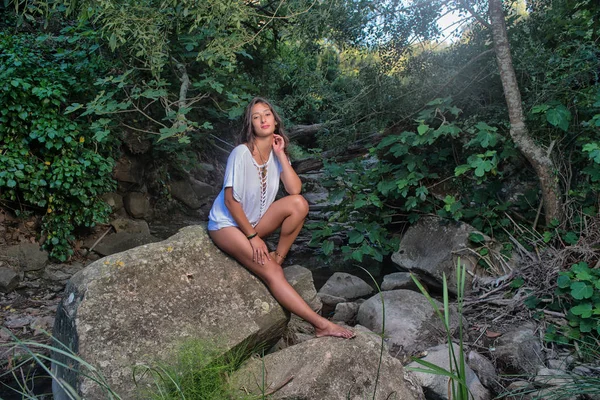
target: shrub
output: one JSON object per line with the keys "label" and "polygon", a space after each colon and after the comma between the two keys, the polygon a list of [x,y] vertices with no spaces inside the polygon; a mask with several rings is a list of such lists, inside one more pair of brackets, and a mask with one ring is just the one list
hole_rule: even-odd
{"label": "shrub", "polygon": [[15,34],[0,31],[0,110],[0,141],[3,145],[0,151],[0,200],[4,206],[11,206],[19,212],[32,211],[42,215],[42,234],[46,236],[45,246],[53,258],[65,262],[73,253],[70,242],[74,239],[73,231],[78,227],[88,227],[105,220],[111,210],[100,198],[101,194],[114,189],[115,184],[111,177],[114,161],[107,156],[111,146],[110,142],[95,140],[95,129],[101,129],[96,121],[71,118],[63,113],[70,102],[86,97],[93,78],[104,66],[94,55],[98,47],[92,40],[71,29],[64,29],[61,36],[39,35],[25,33]]}

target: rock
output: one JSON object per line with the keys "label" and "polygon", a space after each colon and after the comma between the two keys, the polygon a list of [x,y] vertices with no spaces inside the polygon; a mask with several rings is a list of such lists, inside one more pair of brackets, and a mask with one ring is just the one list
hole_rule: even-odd
{"label": "rock", "polygon": [[[417,292],[406,290],[394,290],[375,295],[360,305],[357,319],[358,323],[377,333],[381,333],[383,320],[382,303],[382,296],[385,303],[385,334],[389,346],[390,354],[400,357],[409,354],[413,354],[444,342],[446,337],[441,323],[425,296]],[[453,332],[458,326],[458,315],[452,311],[450,321]],[[442,304],[434,300],[441,310]]]}
{"label": "rock", "polygon": [[404,272],[399,272],[395,273],[392,273],[384,276],[383,281],[381,285],[381,290],[384,291],[394,290],[398,289],[417,290],[417,287],[410,275],[410,273]]}
{"label": "rock", "polygon": [[540,367],[533,381],[539,385],[550,386],[558,386],[569,385],[573,383],[573,378],[568,375],[566,371],[562,370],[546,368],[547,367]]}
{"label": "rock", "polygon": [[110,222],[111,226],[114,228],[117,233],[123,232],[132,233],[139,233],[147,235],[150,235],[150,231],[148,223],[144,220],[135,219],[127,218],[116,218]]}
{"label": "rock", "polygon": [[539,366],[544,366],[544,359],[542,351],[542,345],[539,337],[535,335],[535,328],[528,324],[517,328],[504,334],[497,339],[494,346],[494,353],[497,363],[502,366],[505,371],[509,373],[535,375]]}
{"label": "rock", "polygon": [[[448,280],[448,288],[452,293],[456,293],[456,274],[455,269],[459,255],[461,259],[461,263],[465,264],[467,269],[473,272],[478,260],[465,250],[469,247],[469,234],[478,230],[464,223],[448,223],[436,217],[426,217],[420,219],[416,224],[411,226],[401,240],[399,248],[392,256],[392,261],[405,270],[416,273],[428,285],[438,289],[442,289],[442,277],[444,273]],[[467,279],[466,286],[468,291],[470,285],[470,276],[467,272]]]}
{"label": "rock", "polygon": [[319,313],[322,308],[322,303],[317,294],[314,283],[312,272],[306,268],[299,265],[293,265],[283,269],[284,274],[286,279],[313,310]]}
{"label": "rock", "polygon": [[41,334],[50,333],[52,328],[54,324],[55,318],[52,316],[44,316],[42,317],[36,318],[31,322],[30,326],[33,331],[34,337]]}
{"label": "rock", "polygon": [[107,256],[128,250],[140,246],[150,243],[154,243],[159,241],[159,239],[149,234],[120,232],[114,234],[110,234],[106,236],[94,247],[94,251],[103,256]]}
{"label": "rock", "polygon": [[499,378],[495,368],[491,361],[482,355],[475,351],[471,350],[467,356],[467,362],[469,366],[477,375],[481,383],[487,388],[496,393],[502,392],[503,388],[499,381]]}
{"label": "rock", "polygon": [[187,207],[193,210],[199,209],[205,203],[199,199],[188,180],[182,180],[180,181],[174,181],[169,183],[170,192],[172,197],[184,204]]}
{"label": "rock", "polygon": [[110,193],[106,193],[101,196],[104,201],[111,207],[112,211],[112,212],[116,212],[120,210],[124,207],[123,198],[122,196],[118,194],[113,192],[108,192]]}
{"label": "rock", "polygon": [[198,209],[209,202],[216,193],[216,189],[211,185],[205,183],[190,177],[183,180],[170,182],[169,185],[171,196],[176,199],[192,210]]}
{"label": "rock", "polygon": [[8,247],[6,250],[6,256],[17,258],[19,261],[20,265],[25,272],[30,271],[36,271],[44,268],[48,261],[48,253],[44,250],[42,250],[38,244],[32,243],[20,243],[20,244]]}
{"label": "rock", "polygon": [[330,305],[334,305],[339,302],[332,303],[332,298],[341,298],[347,301],[362,297],[367,296],[373,293],[375,290],[362,279],[347,273],[336,272],[331,276],[320,290],[319,295],[324,303]]}
{"label": "rock", "polygon": [[62,264],[48,265],[44,271],[43,278],[51,281],[58,282],[65,285],[72,276],[83,268],[83,265],[79,263],[73,263],[71,264]]}
{"label": "rock", "polygon": [[353,302],[344,302],[342,303],[338,303],[335,308],[335,312],[332,320],[336,321],[340,321],[350,325],[355,325],[356,319],[360,305],[360,304]]}
{"label": "rock", "polygon": [[124,204],[125,208],[129,215],[135,218],[144,218],[148,216],[150,212],[150,203],[147,197],[143,193],[137,192],[128,192],[124,199]]}
{"label": "rock", "polygon": [[6,318],[8,319],[4,322],[4,326],[7,328],[14,329],[21,328],[25,327],[29,325],[33,319],[33,317],[27,315],[23,316],[16,315],[14,316],[10,316]]}
{"label": "rock", "polygon": [[[252,359],[232,376],[233,388],[244,388],[257,396],[261,394],[260,377],[265,376],[265,393],[271,393],[268,398],[275,400],[336,400],[393,399],[402,400],[423,399],[422,389],[410,381],[400,362],[384,353],[382,360],[379,379],[375,375],[378,370],[380,341],[377,336],[360,327],[355,327],[356,337],[350,340],[329,337],[310,340],[275,353],[270,354],[261,359]],[[377,393],[373,396],[376,381]]]}
{"label": "rock", "polygon": [[21,280],[20,276],[12,268],[6,267],[0,267],[0,292],[8,293],[14,290],[18,285]]}
{"label": "rock", "polygon": [[144,182],[144,174],[145,174],[143,161],[136,157],[131,157],[127,155],[124,155],[118,159],[115,167],[113,171],[113,177],[118,181],[137,184],[138,185],[142,185]]}
{"label": "rock", "polygon": [[506,396],[502,398],[509,400],[531,400],[536,398],[535,393],[536,391],[534,387],[530,382],[524,381],[515,381],[510,383],[505,392]]}
{"label": "rock", "polygon": [[[149,244],[98,260],[74,275],[68,283],[57,312],[53,336],[68,346],[82,358],[99,369],[110,385],[124,399],[132,399],[137,389],[132,380],[132,365],[164,360],[186,339],[214,340],[230,349],[239,346],[255,347],[259,343],[274,343],[281,335],[287,322],[287,315],[271,295],[264,284],[236,262],[217,249],[208,236],[204,226],[189,226],[163,242]],[[105,399],[105,395],[92,381],[82,376],[77,376],[55,363],[53,367],[59,377],[72,385],[85,400]],[[53,391],[55,400],[67,399],[68,395],[55,384]],[[64,357],[54,353],[57,362],[65,362]]]}
{"label": "rock", "polygon": [[346,299],[342,297],[333,296],[322,293],[318,293],[319,297],[323,304],[328,304],[326,305],[334,306],[340,303],[346,302]]}
{"label": "rock", "polygon": [[562,357],[559,356],[556,358],[551,359],[547,360],[547,365],[550,369],[554,369],[567,370],[570,368],[574,361],[574,358],[570,355],[567,354]]}
{"label": "rock", "polygon": [[193,191],[199,200],[200,200],[205,204],[208,200],[212,200],[212,197],[218,194],[218,190],[211,185],[191,177],[190,176],[189,181]]}
{"label": "rock", "polygon": [[[414,371],[414,374],[421,383],[427,398],[442,399],[446,400],[453,397],[448,393],[449,389],[448,377],[429,373]],[[466,383],[473,400],[489,400],[491,397],[490,393],[481,383],[473,371],[465,364]],[[434,347],[427,350],[427,355],[421,359],[428,362],[450,371],[449,353],[449,349],[447,344],[443,344]],[[456,360],[459,358],[460,348],[457,344],[452,343]],[[423,368],[422,365],[416,362],[411,362],[407,367],[416,368]],[[455,387],[458,389],[457,382]]]}

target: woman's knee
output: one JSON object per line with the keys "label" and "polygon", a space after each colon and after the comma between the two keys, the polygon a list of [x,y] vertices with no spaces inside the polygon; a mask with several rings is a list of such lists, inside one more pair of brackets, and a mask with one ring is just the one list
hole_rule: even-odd
{"label": "woman's knee", "polygon": [[305,198],[301,195],[297,194],[299,195],[291,195],[289,196],[293,206],[293,210],[296,214],[301,216],[303,218],[307,216],[308,214],[309,209],[309,205]]}

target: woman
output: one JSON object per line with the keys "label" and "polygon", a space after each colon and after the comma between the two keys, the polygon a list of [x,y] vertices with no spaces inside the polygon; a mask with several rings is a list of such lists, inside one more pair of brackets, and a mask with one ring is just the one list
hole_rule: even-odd
{"label": "woman", "polygon": [[[302,183],[288,160],[286,149],[288,141],[283,130],[281,119],[269,103],[261,98],[254,98],[246,108],[242,133],[242,143],[233,150],[228,159],[223,188],[214,203],[209,216],[209,234],[219,248],[233,257],[264,281],[273,295],[284,308],[306,320],[314,326],[317,337],[330,336],[349,338],[354,336],[353,332],[335,324],[314,312],[285,279],[281,265],[302,227],[308,211],[308,204],[300,194]],[[281,227],[279,241],[275,251],[270,253],[263,239]],[[289,195],[275,201],[280,179],[283,183],[286,191]]]}

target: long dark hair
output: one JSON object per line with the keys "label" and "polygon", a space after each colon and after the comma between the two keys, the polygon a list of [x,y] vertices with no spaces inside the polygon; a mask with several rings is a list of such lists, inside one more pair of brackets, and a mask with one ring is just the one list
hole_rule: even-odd
{"label": "long dark hair", "polygon": [[288,157],[288,149],[289,139],[284,129],[282,120],[274,108],[266,99],[259,97],[254,97],[245,109],[243,124],[240,136],[240,143],[248,146],[251,152],[254,150],[255,134],[252,124],[252,109],[254,105],[262,103],[269,107],[270,110],[273,114],[275,121],[275,129],[274,133],[279,135],[284,139],[285,147],[285,152]]}

